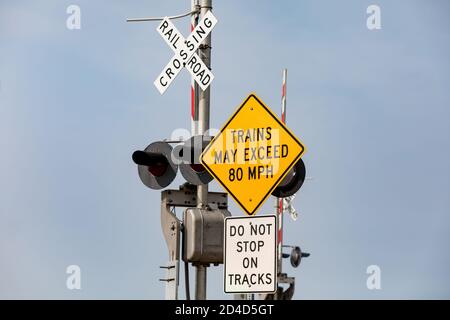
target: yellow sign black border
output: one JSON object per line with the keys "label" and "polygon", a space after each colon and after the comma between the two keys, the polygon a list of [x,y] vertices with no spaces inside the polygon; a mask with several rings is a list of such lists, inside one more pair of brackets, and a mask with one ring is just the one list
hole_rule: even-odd
{"label": "yellow sign black border", "polygon": [[[201,162],[207,170],[226,190],[246,213],[246,214],[250,216],[254,216],[258,210],[268,197],[283,179],[289,171],[301,157],[307,149],[293,134],[287,127],[284,123],[282,123],[276,115],[253,93],[251,93],[234,113],[231,117],[225,124],[220,131],[220,133],[215,136],[207,146],[200,156]],[[302,147],[302,150],[297,156],[289,165],[285,171],[278,179],[258,204],[253,211],[250,212],[229,189],[213,171],[203,160],[203,155],[207,153],[216,140],[224,131],[232,120],[238,115],[240,111],[246,104],[248,100],[252,97],[267,111],[280,126],[284,128],[289,135]]]}

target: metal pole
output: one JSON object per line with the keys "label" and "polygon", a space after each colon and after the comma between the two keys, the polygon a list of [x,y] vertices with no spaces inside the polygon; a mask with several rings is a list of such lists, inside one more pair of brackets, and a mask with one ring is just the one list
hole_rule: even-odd
{"label": "metal pole", "polygon": [[[199,87],[198,94],[198,134],[202,135],[209,129],[210,123],[210,86],[203,92]],[[206,294],[207,266],[203,265],[196,265],[196,300],[206,300]],[[210,34],[199,47],[199,55],[207,67],[210,68],[211,64],[211,36]],[[197,207],[202,208],[206,208],[208,201],[208,184],[204,184],[197,187],[197,198],[198,200]],[[212,9],[212,0],[200,0],[200,19],[210,10]]]}
{"label": "metal pole", "polygon": [[196,268],[196,283],[195,296],[196,300],[206,300],[206,294],[207,274],[207,266],[203,265],[197,265]]}
{"label": "metal pole", "polygon": [[[210,86],[205,91],[199,90],[199,109],[198,113],[199,121],[198,126],[199,134],[203,134],[209,129],[210,121]],[[199,55],[207,67],[211,69],[211,33],[200,46],[199,49]],[[200,19],[210,10],[212,9],[212,0],[200,0],[200,5],[201,9],[200,14]]]}
{"label": "metal pole", "polygon": [[277,242],[278,246],[277,253],[278,251],[277,260],[277,271],[278,275],[282,273],[282,248],[283,226],[283,203],[282,198],[276,198],[275,201],[276,214],[278,218],[278,227]]}
{"label": "metal pole", "polygon": [[[278,252],[277,267],[278,269],[277,272],[279,276],[282,272],[282,254],[283,232],[283,198],[275,198],[275,204],[276,212],[278,219]],[[283,123],[286,123],[286,101],[287,69],[283,69],[283,81],[282,88],[281,119]],[[276,294],[275,299],[279,299],[278,295]]]}

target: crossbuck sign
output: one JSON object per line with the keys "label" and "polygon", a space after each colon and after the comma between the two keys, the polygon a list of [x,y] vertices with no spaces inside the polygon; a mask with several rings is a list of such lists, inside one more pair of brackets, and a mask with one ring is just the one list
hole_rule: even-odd
{"label": "crossbuck sign", "polygon": [[217,22],[217,20],[210,10],[208,11],[199,22],[186,40],[170,20],[166,16],[157,28],[158,32],[175,54],[154,82],[154,84],[160,93],[163,94],[184,66],[188,70],[199,85],[202,90],[206,90],[214,78],[214,76],[198,55],[195,53],[201,44],[211,32]]}

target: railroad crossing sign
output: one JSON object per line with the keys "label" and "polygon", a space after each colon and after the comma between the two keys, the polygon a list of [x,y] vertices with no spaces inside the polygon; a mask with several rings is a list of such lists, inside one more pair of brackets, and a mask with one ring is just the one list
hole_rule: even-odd
{"label": "railroad crossing sign", "polygon": [[254,94],[250,94],[232,116],[218,134],[205,149],[201,156],[202,163],[205,167],[230,194],[248,215],[253,215],[271,193],[278,185],[303,154],[305,150],[304,146],[264,103]]}
{"label": "railroad crossing sign", "polygon": [[217,20],[210,10],[208,11],[199,22],[186,40],[167,16],[164,18],[157,28],[157,31],[175,53],[175,54],[154,82],[154,84],[160,93],[163,94],[184,66],[188,70],[199,85],[202,90],[206,90],[214,78],[212,73],[202,60],[195,52],[210,33],[216,24]]}
{"label": "railroad crossing sign", "polygon": [[225,219],[225,226],[224,235],[225,239],[224,262],[224,289],[225,293],[253,293],[276,292],[277,284],[276,222],[276,216],[272,215],[270,216],[246,217],[229,217]]}

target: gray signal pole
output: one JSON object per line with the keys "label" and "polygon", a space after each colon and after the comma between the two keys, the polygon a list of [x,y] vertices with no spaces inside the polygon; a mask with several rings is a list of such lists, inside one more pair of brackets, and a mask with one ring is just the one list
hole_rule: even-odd
{"label": "gray signal pole", "polygon": [[[217,240],[224,240],[219,234],[223,232],[225,218],[232,215],[228,210],[228,194],[223,192],[208,192],[208,183],[214,178],[209,175],[205,175],[206,171],[198,172],[193,168],[192,163],[175,164],[172,160],[173,151],[179,147],[188,154],[196,151],[194,136],[202,136],[202,150],[204,147],[205,137],[210,127],[210,92],[209,85],[200,84],[196,72],[191,72],[191,96],[192,140],[180,141],[159,141],[152,143],[144,150],[138,150],[133,153],[132,159],[138,166],[139,177],[146,186],[152,189],[159,190],[168,186],[175,178],[178,167],[187,182],[176,189],[161,191],[161,225],[164,237],[169,250],[169,261],[167,266],[162,266],[166,271],[166,277],[160,281],[166,281],[166,299],[178,299],[180,247],[183,253],[183,260],[185,264],[186,298],[190,301],[189,286],[188,263],[192,263],[196,270],[195,300],[206,300],[207,269],[211,264],[218,265],[223,263],[223,245],[218,246]],[[191,16],[191,33],[199,21],[207,28],[208,36],[204,38],[202,34],[206,35],[203,28],[197,28],[196,35],[205,41],[200,43],[195,37],[196,60],[202,60],[204,67],[202,74],[206,73],[206,68],[211,69],[211,30],[218,21],[212,14],[208,13],[212,8],[212,0],[191,0],[191,12],[169,17],[128,18],[127,22],[160,21],[169,24],[167,20]],[[159,93],[163,94],[167,88],[162,82],[154,81]],[[174,209],[178,207],[186,208],[181,221],[177,216]],[[179,40],[184,38],[175,27],[171,27],[170,33],[175,31]],[[156,176],[150,169],[159,169],[163,173]],[[180,143],[174,149],[169,143]],[[179,65],[182,57],[178,57],[173,61],[178,61]],[[180,240],[184,241],[181,248]],[[159,87],[158,83],[165,87]],[[179,67],[175,68],[180,71]]]}
{"label": "gray signal pole", "polygon": [[[198,134],[203,136],[208,129],[209,131],[210,121],[210,86],[205,91],[201,90],[198,90],[199,94],[198,103]],[[195,300],[206,300],[207,269],[207,265],[200,264],[196,266],[196,279]],[[211,33],[200,46],[199,49],[199,55],[207,67],[211,70]],[[197,207],[205,209],[208,203],[208,184],[203,184],[197,186],[197,198],[198,200]],[[212,0],[199,0],[200,8],[200,20],[210,10],[212,9]]]}

